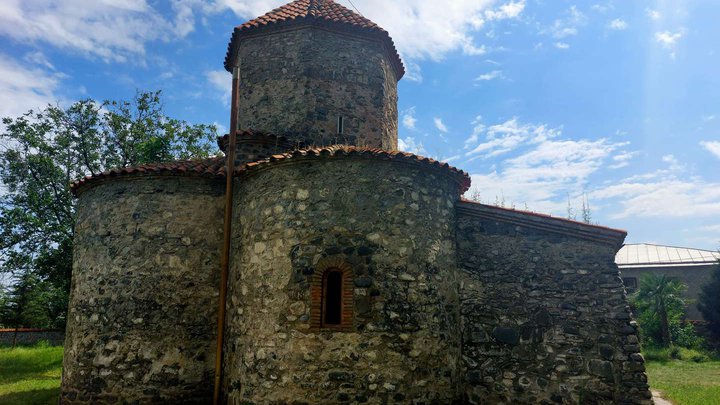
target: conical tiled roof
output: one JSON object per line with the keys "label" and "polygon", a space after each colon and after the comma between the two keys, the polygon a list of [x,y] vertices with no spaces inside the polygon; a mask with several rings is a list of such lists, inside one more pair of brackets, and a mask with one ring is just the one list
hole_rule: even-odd
{"label": "conical tiled roof", "polygon": [[387,48],[391,61],[395,68],[398,80],[403,76],[405,72],[403,64],[391,38],[386,31],[370,20],[331,0],[296,0],[238,26],[234,29],[225,59],[225,67],[227,71],[232,71],[232,62],[235,58],[236,44],[243,36],[260,33],[272,29],[291,25],[310,24],[323,26],[373,36],[383,41]]}

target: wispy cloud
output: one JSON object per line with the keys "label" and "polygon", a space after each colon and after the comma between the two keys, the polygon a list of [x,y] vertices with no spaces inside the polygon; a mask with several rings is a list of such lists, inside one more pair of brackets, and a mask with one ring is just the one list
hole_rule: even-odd
{"label": "wispy cloud", "polygon": [[565,50],[570,48],[570,45],[564,42],[556,42],[555,41],[554,46],[559,49]]}
{"label": "wispy cloud", "polygon": [[433,119],[435,127],[440,131],[444,133],[448,133],[448,129],[444,123],[443,123],[441,118],[437,117],[436,117]]}
{"label": "wispy cloud", "polygon": [[618,18],[613,20],[608,24],[608,28],[612,30],[620,31],[624,30],[628,28],[628,23],[622,19]]}
{"label": "wispy cloud", "polygon": [[648,17],[653,20],[659,20],[662,16],[662,15],[658,10],[650,9],[649,8],[645,10]]}
{"label": "wispy cloud", "polygon": [[583,26],[586,22],[586,16],[575,6],[571,6],[565,13],[563,18],[556,19],[550,27],[544,30],[544,32],[549,33],[553,38],[560,39],[579,34],[578,33],[579,27]]}
{"label": "wispy cloud", "polygon": [[521,0],[519,1],[511,1],[502,5],[496,9],[492,10],[487,10],[485,13],[485,17],[489,20],[497,20],[518,18],[526,6],[525,0]]}
{"label": "wispy cloud", "polygon": [[215,89],[217,96],[216,98],[223,102],[226,107],[229,107],[232,94],[231,76],[226,70],[212,70],[205,73],[206,78],[211,87]]}
{"label": "wispy cloud", "polygon": [[146,43],[154,41],[168,41],[173,38],[185,36],[191,29],[185,24],[177,24],[164,18],[157,10],[143,0],[135,0],[120,2],[69,0],[57,2],[49,2],[41,0],[5,1],[0,7],[0,35],[21,42],[43,42],[58,48],[77,52],[85,56],[96,57],[108,62],[138,61],[137,56],[145,54]]}
{"label": "wispy cloud", "polygon": [[480,75],[473,80],[477,81],[490,81],[495,79],[504,78],[503,74],[501,70],[493,70],[493,71],[486,73]]}
{"label": "wispy cloud", "polygon": [[398,150],[408,152],[421,155],[427,155],[426,151],[421,141],[417,141],[414,137],[408,137],[404,138],[398,138]]}
{"label": "wispy cloud", "polygon": [[64,100],[56,93],[65,75],[34,66],[25,65],[9,56],[0,53],[0,99],[12,102],[0,102],[0,117],[18,116],[30,109],[37,109],[45,107],[49,103],[53,103]]}
{"label": "wispy cloud", "polygon": [[720,141],[701,141],[700,144],[703,147],[708,151],[720,159]]}
{"label": "wispy cloud", "polygon": [[[466,152],[466,156],[478,155],[478,157],[485,159],[501,155],[514,150],[523,143],[538,143],[554,137],[559,133],[559,129],[549,129],[544,125],[526,124],[522,124],[516,116],[504,122],[486,127],[480,121],[479,116],[474,123],[477,123],[474,129],[473,134],[465,143],[465,148],[473,147],[471,151]],[[483,142],[475,145],[483,134]]]}
{"label": "wispy cloud", "polygon": [[612,201],[612,205],[618,208],[609,212],[609,218],[673,218],[692,217],[696,218],[711,217],[716,218],[720,213],[720,183],[713,183],[696,176],[682,178],[688,167],[681,162],[673,155],[665,155],[661,159],[668,167],[656,171],[632,176],[614,182],[610,185],[594,190],[590,195],[591,199],[604,202]]}
{"label": "wispy cloud", "polygon": [[673,177],[669,177],[651,181],[623,180],[616,184],[591,192],[589,198],[602,201],[612,199],[621,210],[610,213],[610,218],[620,218],[643,217],[647,218],[668,217],[699,217],[720,215],[720,184],[709,183],[699,179],[684,180]]}
{"label": "wispy cloud", "polygon": [[676,49],[679,41],[684,35],[684,30],[682,29],[675,32],[668,31],[656,32],[655,37],[656,42],[660,43],[662,47],[670,51],[670,57],[675,60],[676,54]]}
{"label": "wispy cloud", "polygon": [[622,168],[628,166],[631,160],[641,152],[636,151],[632,152],[624,151],[612,157],[612,161],[616,163],[607,166],[612,169],[617,169]]}
{"label": "wispy cloud", "polygon": [[402,123],[405,128],[412,130],[416,129],[416,124],[417,120],[415,116],[415,107],[410,107],[402,112]]}
{"label": "wispy cloud", "polygon": [[[440,2],[432,0],[399,0],[390,2],[385,0],[367,0],[358,5],[365,16],[377,23],[389,32],[403,57],[410,60],[422,60],[427,59],[440,60],[450,52],[459,51],[469,55],[478,55],[485,52],[485,48],[474,41],[473,34],[483,29],[488,22],[519,18],[525,8],[525,1],[506,1],[495,7],[496,0],[454,0],[450,2]],[[213,7],[216,10],[228,8],[243,18],[252,18],[266,12],[287,2],[287,0],[216,0]]]}

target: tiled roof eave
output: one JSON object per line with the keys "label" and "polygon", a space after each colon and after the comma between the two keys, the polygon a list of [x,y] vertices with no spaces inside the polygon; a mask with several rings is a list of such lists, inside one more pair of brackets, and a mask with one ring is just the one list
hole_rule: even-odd
{"label": "tiled roof eave", "polygon": [[261,160],[245,164],[236,168],[235,174],[241,177],[273,167],[277,164],[289,164],[305,162],[309,160],[347,158],[372,159],[388,161],[400,164],[408,164],[423,169],[439,170],[456,182],[461,195],[470,187],[470,178],[465,172],[443,162],[404,152],[339,145],[326,147],[301,149],[286,153],[277,154]]}
{"label": "tiled roof eave", "polygon": [[73,195],[77,197],[89,188],[105,182],[120,178],[157,177],[189,177],[213,179],[223,179],[225,176],[224,157],[206,159],[179,161],[155,164],[149,164],[132,167],[115,168],[93,175],[86,176],[74,182],[70,185],[70,189]]}
{"label": "tiled roof eave", "polygon": [[[346,157],[353,158],[367,158],[392,161],[399,164],[409,164],[421,168],[436,170],[443,172],[457,183],[460,194],[464,193],[470,187],[470,178],[466,173],[446,163],[437,161],[433,159],[398,151],[391,151],[342,145],[336,145],[325,147],[298,149],[291,152],[276,154],[264,159],[238,166],[235,170],[235,174],[242,176],[260,169],[272,166],[279,162],[294,162],[305,161],[309,159]],[[123,168],[112,169],[93,176],[88,176],[75,182],[71,186],[71,190],[76,197],[89,186],[120,177],[161,176],[186,176],[216,178],[225,178],[225,157],[219,157],[201,160],[180,161]]]}
{"label": "tiled roof eave", "polygon": [[386,31],[378,27],[365,27],[343,22],[339,22],[324,18],[309,15],[269,23],[262,25],[247,27],[239,26],[234,29],[228,47],[224,63],[224,67],[228,72],[232,72],[233,62],[237,56],[237,51],[240,41],[245,38],[269,34],[297,28],[311,26],[320,28],[324,28],[343,33],[372,38],[379,41],[383,44],[388,57],[392,64],[398,81],[405,75],[405,69],[399,54],[392,39]]}

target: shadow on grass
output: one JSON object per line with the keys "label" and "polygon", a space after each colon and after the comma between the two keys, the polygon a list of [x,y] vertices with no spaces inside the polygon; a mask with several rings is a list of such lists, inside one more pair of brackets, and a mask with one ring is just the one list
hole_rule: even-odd
{"label": "shadow on grass", "polygon": [[[46,375],[61,369],[62,363],[62,349],[52,348],[44,348],[32,349],[18,348],[16,349],[6,349],[0,350],[0,384],[11,384],[20,381],[29,379],[36,380],[48,380],[60,378]],[[0,400],[0,404],[7,403]]]}
{"label": "shadow on grass", "polygon": [[60,391],[59,387],[57,388],[38,389],[1,395],[0,396],[0,404],[21,404],[34,405],[57,404],[59,399]]}

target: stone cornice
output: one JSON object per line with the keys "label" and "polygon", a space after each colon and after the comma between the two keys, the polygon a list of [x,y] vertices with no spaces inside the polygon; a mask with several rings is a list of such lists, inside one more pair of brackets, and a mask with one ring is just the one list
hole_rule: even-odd
{"label": "stone cornice", "polygon": [[456,210],[459,215],[464,215],[486,219],[568,236],[580,239],[603,243],[619,248],[627,235],[626,231],[596,225],[592,225],[580,222],[532,212],[504,208],[463,200],[456,205]]}

